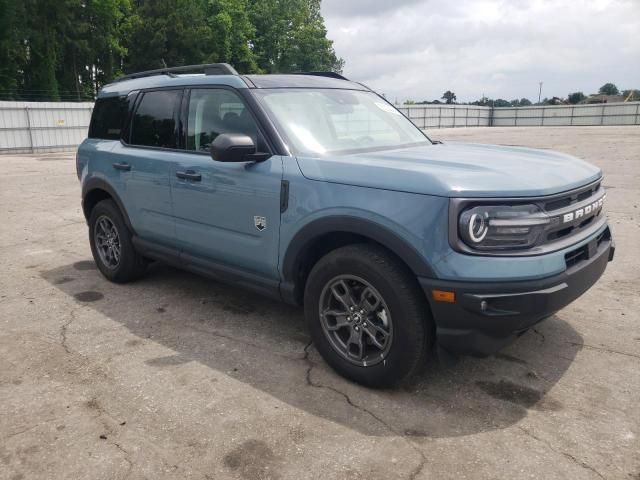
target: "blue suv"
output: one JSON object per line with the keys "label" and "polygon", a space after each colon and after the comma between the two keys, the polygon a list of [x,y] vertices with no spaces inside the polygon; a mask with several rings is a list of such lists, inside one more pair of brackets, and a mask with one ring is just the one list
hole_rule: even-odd
{"label": "blue suv", "polygon": [[364,86],[329,72],[283,75],[240,75],[226,63],[156,70],[125,76],[99,91],[87,139],[78,147],[77,166],[92,252],[99,270],[112,282],[127,282],[140,277],[149,261],[161,261],[303,307],[312,337],[321,356],[340,374],[368,386],[387,387],[396,384],[423,365],[432,346],[458,354],[489,355],[578,297],[596,282],[613,256],[614,246],[603,208],[605,196],[600,169],[565,154],[525,148],[433,142],[381,96]]}

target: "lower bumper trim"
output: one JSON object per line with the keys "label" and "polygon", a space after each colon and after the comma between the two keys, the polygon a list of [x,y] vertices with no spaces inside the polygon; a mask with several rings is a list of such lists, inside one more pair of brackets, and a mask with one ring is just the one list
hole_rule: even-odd
{"label": "lower bumper trim", "polygon": [[[427,295],[436,325],[436,336],[441,347],[456,353],[478,355],[488,355],[496,352],[505,346],[517,336],[564,307],[579,297],[595,283],[603,273],[608,262],[612,259],[615,246],[610,239],[590,248],[593,254],[560,274],[540,280],[504,283],[486,282],[454,282],[420,278],[420,282]],[[434,289],[454,291],[456,300],[452,303],[433,301],[430,292]]]}

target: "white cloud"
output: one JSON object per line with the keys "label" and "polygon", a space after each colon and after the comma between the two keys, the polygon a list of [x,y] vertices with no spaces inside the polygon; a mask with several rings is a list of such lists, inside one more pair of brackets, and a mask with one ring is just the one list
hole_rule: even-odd
{"label": "white cloud", "polygon": [[564,96],[573,91],[593,92],[606,82],[616,83],[619,88],[640,88],[640,0],[394,0],[323,0],[322,8],[329,34],[338,55],[346,60],[345,76],[366,83],[392,100],[409,98],[418,100],[439,98],[445,90],[454,90],[459,100],[476,100],[484,93],[488,97],[509,99],[525,97],[537,99],[538,81],[544,81],[543,96]]}

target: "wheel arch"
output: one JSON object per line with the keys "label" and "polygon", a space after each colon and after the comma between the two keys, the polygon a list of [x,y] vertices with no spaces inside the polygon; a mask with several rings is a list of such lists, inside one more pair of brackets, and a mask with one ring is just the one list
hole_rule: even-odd
{"label": "wheel arch", "polygon": [[355,243],[374,243],[383,247],[396,257],[417,277],[433,278],[433,271],[426,261],[410,243],[388,228],[370,220],[351,216],[333,216],[319,219],[308,224],[295,234],[288,246],[282,262],[282,271],[283,281],[281,285],[281,296],[287,303],[301,304],[307,277],[312,267],[320,258],[336,248]]}
{"label": "wheel arch", "polygon": [[132,233],[134,231],[127,212],[121,199],[112,186],[107,182],[100,178],[92,178],[85,183],[82,190],[82,207],[85,218],[88,222],[92,210],[98,202],[108,199],[113,200],[122,214],[126,225]]}

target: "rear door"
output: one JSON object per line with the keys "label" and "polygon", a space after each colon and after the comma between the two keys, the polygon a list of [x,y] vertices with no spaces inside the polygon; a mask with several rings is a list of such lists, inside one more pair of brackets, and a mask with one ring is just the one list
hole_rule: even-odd
{"label": "rear door", "polygon": [[185,121],[186,151],[177,158],[171,178],[176,234],[185,254],[190,255],[272,280],[278,280],[278,249],[280,218],[280,193],[282,177],[282,157],[275,155],[263,162],[227,163],[214,161],[209,154],[209,147],[220,133],[242,133],[252,136],[261,151],[268,149],[253,114],[235,90],[224,88],[198,88],[190,91],[183,101],[183,117]]}
{"label": "rear door", "polygon": [[171,196],[170,181],[173,165],[179,157],[178,148],[178,113],[183,92],[182,89],[166,89],[140,92],[130,124],[130,131],[125,132],[125,141],[114,148],[118,164],[113,167],[119,169],[126,180],[125,202],[132,225],[137,234],[143,239],[174,247],[176,239]]}

